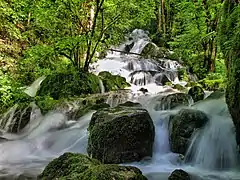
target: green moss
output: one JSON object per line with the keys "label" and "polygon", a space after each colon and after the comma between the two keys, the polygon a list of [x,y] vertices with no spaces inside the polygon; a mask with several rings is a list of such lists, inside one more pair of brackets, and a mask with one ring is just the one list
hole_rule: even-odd
{"label": "green moss", "polygon": [[196,102],[204,99],[205,94],[203,90],[200,86],[193,86],[193,87],[189,89],[188,94],[189,95],[191,96],[194,102]]}
{"label": "green moss", "polygon": [[99,73],[99,77],[102,79],[104,87],[106,92],[114,90],[123,89],[126,87],[130,86],[129,83],[127,83],[125,78],[118,75],[112,75],[111,73],[104,71]]}
{"label": "green moss", "polygon": [[178,90],[181,91],[185,91],[187,89],[185,87],[179,84],[175,84],[174,83],[173,88]]}
{"label": "green moss", "polygon": [[169,129],[170,137],[170,144],[172,152],[177,153],[179,153],[185,155],[186,152],[190,142],[191,137],[195,130],[204,126],[208,121],[209,120],[207,116],[202,112],[198,110],[188,109],[181,109],[177,114],[173,115],[170,116],[170,131]]}
{"label": "green moss", "polygon": [[112,180],[110,179],[119,180],[147,180],[147,178],[143,176],[140,170],[134,167],[126,166],[121,166],[112,164],[110,165],[103,165],[93,166],[88,169],[81,174],[74,174],[68,178],[73,180],[77,179],[86,180]]}
{"label": "green moss", "polygon": [[226,84],[224,83],[226,83],[224,79],[216,79],[212,80],[206,79],[202,79],[204,80],[200,80],[199,82],[202,86],[203,88],[210,91],[214,91],[220,89],[225,89]]}
{"label": "green moss", "polygon": [[103,109],[93,114],[93,116],[90,122],[89,127],[88,154],[93,157],[105,163],[118,163],[138,161],[142,159],[143,157],[152,155],[152,149],[154,138],[154,126],[152,121],[147,111],[143,109],[139,108],[124,107],[120,106],[119,107],[113,108]]}
{"label": "green moss", "polygon": [[90,166],[94,165],[98,165],[101,163],[100,162],[85,155],[79,154],[70,153],[66,153],[55,159],[49,163],[41,174],[38,178],[43,180],[54,179],[67,176],[71,174],[75,174],[81,173],[88,169]]}
{"label": "green moss", "polygon": [[100,162],[85,155],[79,154],[70,153],[66,153],[55,159],[48,164],[44,170],[38,177],[38,179],[45,180],[53,179],[66,180],[74,180],[78,179],[85,180],[138,180],[147,180],[147,178],[143,176],[141,171],[137,168],[129,166],[122,166],[111,164],[105,165],[100,163]]}
{"label": "green moss", "polygon": [[84,94],[87,94],[100,93],[99,81],[98,77],[90,73],[82,72],[65,72],[61,73],[57,73],[50,75],[42,82],[41,87],[38,93],[38,96],[43,96],[47,95],[52,97],[53,99],[57,100],[63,98],[78,96],[80,96]]}

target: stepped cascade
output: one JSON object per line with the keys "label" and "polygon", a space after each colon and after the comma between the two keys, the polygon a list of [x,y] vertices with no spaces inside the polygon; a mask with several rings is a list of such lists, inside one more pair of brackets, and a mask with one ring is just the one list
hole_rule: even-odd
{"label": "stepped cascade", "polygon": [[[148,111],[154,123],[155,129],[155,139],[152,158],[129,164],[140,168],[149,180],[167,180],[170,173],[176,169],[183,169],[192,175],[193,179],[208,180],[236,180],[240,179],[240,173],[236,170],[238,165],[238,155],[236,149],[234,126],[228,114],[228,111],[222,111],[227,108],[223,98],[215,100],[204,100],[192,106],[192,100],[187,98],[186,103],[184,107],[172,108],[168,105],[169,101],[163,102],[164,97],[180,92],[167,86],[167,82],[184,85],[187,83],[179,80],[178,73],[178,69],[184,66],[180,63],[166,58],[146,58],[136,54],[141,54],[147,44],[152,43],[146,32],[142,30],[136,29],[130,35],[126,42],[118,47],[113,47],[116,51],[109,50],[107,56],[103,59],[99,60],[91,65],[91,71],[97,74],[103,71],[107,71],[115,75],[119,75],[126,78],[127,81],[131,86],[126,89],[109,93],[106,103],[113,107],[128,101],[138,102]],[[9,112],[7,116],[1,118],[1,126],[3,130],[1,133],[0,154],[0,179],[7,176],[10,179],[23,174],[26,176],[33,177],[40,173],[51,160],[59,156],[65,152],[70,152],[87,153],[88,132],[87,129],[90,119],[95,111],[91,111],[78,119],[69,119],[64,111],[55,111],[42,115],[36,105],[32,103],[30,120],[25,128],[16,134],[12,134],[7,131],[11,123],[16,120],[13,118],[17,107],[14,106]],[[170,116],[179,112],[183,108],[202,111],[208,116],[209,120],[205,125],[193,134],[185,156],[185,160],[181,161],[180,155],[171,151],[169,137],[169,126]],[[102,81],[100,81],[101,93],[106,92]],[[145,93],[139,89],[145,89]],[[35,94],[35,91],[29,94]]]}

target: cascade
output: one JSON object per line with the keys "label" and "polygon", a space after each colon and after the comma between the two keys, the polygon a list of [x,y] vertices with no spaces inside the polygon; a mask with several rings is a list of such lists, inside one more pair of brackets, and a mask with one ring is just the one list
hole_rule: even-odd
{"label": "cascade", "polygon": [[[179,155],[171,152],[170,148],[168,124],[170,115],[178,112],[182,108],[170,110],[168,103],[165,106],[161,100],[168,95],[176,93],[177,91],[167,86],[163,86],[164,82],[181,83],[185,82],[179,82],[177,70],[183,66],[178,62],[166,59],[145,59],[135,55],[109,51],[107,57],[91,65],[92,72],[97,74],[102,71],[108,71],[116,75],[120,75],[126,78],[131,85],[128,89],[111,92],[108,97],[107,102],[112,107],[130,100],[130,101],[139,102],[143,107],[147,109],[154,122],[156,135],[155,138],[153,156],[151,159],[146,159],[141,162],[129,164],[134,166],[139,167],[149,180],[167,180],[170,173],[176,169],[183,169],[192,175],[194,180],[240,180],[240,174],[235,169],[237,166],[237,158],[236,145],[233,125],[228,112],[224,99],[213,100],[200,102],[188,108],[198,109],[204,112],[210,117],[210,121],[193,135],[192,140],[185,157],[185,162],[179,160]],[[94,111],[90,112],[78,119],[67,119],[67,112],[72,109],[77,108],[77,104],[71,104],[64,110],[58,110],[42,115],[37,107],[32,108],[30,120],[28,124],[17,134],[8,133],[6,127],[11,123],[18,105],[12,108],[1,122],[1,137],[7,140],[0,143],[0,178],[6,178],[13,179],[22,174],[26,174],[35,178],[52,159],[57,157],[65,152],[76,152],[86,154],[88,135],[87,128],[92,115]],[[130,52],[141,53],[144,48],[151,40],[143,30],[134,30],[129,39],[118,48],[120,50],[128,49]],[[104,88],[100,80],[99,86],[104,93]],[[146,90],[145,94],[140,89],[142,88]],[[157,107],[157,106],[161,107],[160,111]],[[33,95],[36,93],[29,93]]]}

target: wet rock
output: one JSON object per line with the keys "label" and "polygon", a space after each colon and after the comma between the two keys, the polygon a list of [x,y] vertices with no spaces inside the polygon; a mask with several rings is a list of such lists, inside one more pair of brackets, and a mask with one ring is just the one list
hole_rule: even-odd
{"label": "wet rock", "polygon": [[188,173],[180,169],[175,169],[177,170],[174,170],[168,178],[168,180],[191,180],[191,179]]}
{"label": "wet rock", "polygon": [[147,93],[148,91],[148,89],[142,88],[140,88],[139,91],[143,92],[143,94]]}
{"label": "wet rock", "polygon": [[155,83],[160,86],[163,86],[169,84],[167,83],[171,83],[171,82],[168,77],[164,74],[159,75],[155,80]]}
{"label": "wet rock", "polygon": [[205,94],[203,90],[200,86],[195,86],[191,88],[190,88],[188,92],[188,96],[189,94],[192,98],[194,102],[196,102],[204,99]]}
{"label": "wet rock", "polygon": [[31,113],[34,107],[33,107],[31,103],[29,104],[17,104],[13,107],[9,109],[6,113],[1,116],[1,121],[0,123],[1,129],[7,130],[5,131],[12,133],[17,133],[21,131],[28,123],[30,121]]}
{"label": "wet rock", "polygon": [[124,89],[126,87],[130,86],[129,83],[127,83],[125,78],[118,75],[113,75],[109,72],[105,71],[101,71],[103,72],[100,72],[98,76],[100,77],[102,81],[105,88],[106,93],[107,92],[120,89]]}
{"label": "wet rock", "polygon": [[159,58],[163,58],[167,52],[168,51],[164,48],[160,48],[158,47],[153,43],[148,43],[143,49],[141,53],[142,56],[148,58],[153,58],[157,57]]}
{"label": "wet rock", "polygon": [[175,84],[174,83],[173,88],[178,90],[181,91],[185,91],[187,89],[185,87],[179,84]]}
{"label": "wet rock", "polygon": [[169,123],[169,131],[170,145],[172,152],[177,153],[179,153],[185,155],[186,152],[191,139],[191,137],[195,130],[204,126],[209,119],[208,118],[206,114],[201,111],[197,110],[189,109],[181,109],[177,114],[173,115],[170,116]]}
{"label": "wet rock", "polygon": [[129,101],[126,102],[122,104],[119,104],[119,106],[132,107],[141,107],[143,106],[139,103],[136,103]]}
{"label": "wet rock", "polygon": [[48,164],[44,170],[39,176],[38,179],[44,180],[53,179],[66,179],[73,180],[77,179],[86,180],[94,179],[101,180],[113,179],[118,180],[147,180],[147,178],[143,176],[141,171],[138,168],[129,166],[122,166],[110,164],[109,165],[101,164],[98,160],[92,159],[86,155],[70,153],[66,153],[55,159]]}
{"label": "wet rock", "polygon": [[141,108],[135,107],[130,107],[118,106],[114,108],[103,109],[93,114],[92,118],[89,125],[88,154],[92,157],[97,159],[105,163],[122,163],[138,161],[147,156],[152,156],[152,151],[155,133],[153,122],[150,116],[146,110]]}
{"label": "wet rock", "polygon": [[189,104],[188,95],[183,93],[175,93],[173,94],[169,94],[165,96],[163,95],[161,95],[154,100],[156,100],[156,104],[154,108],[157,111],[171,109],[173,109],[179,106],[188,106]]}

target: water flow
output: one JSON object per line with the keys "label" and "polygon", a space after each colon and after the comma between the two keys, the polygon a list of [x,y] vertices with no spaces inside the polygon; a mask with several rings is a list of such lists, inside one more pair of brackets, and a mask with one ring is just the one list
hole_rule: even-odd
{"label": "water flow", "polygon": [[222,170],[223,169],[231,169],[237,167],[237,146],[235,138],[234,125],[230,118],[222,116],[215,115],[211,117],[209,122],[203,129],[198,131],[194,136],[191,143],[186,156],[186,160],[191,162],[191,164],[212,170],[218,169]]}

